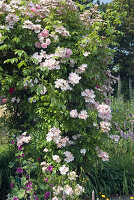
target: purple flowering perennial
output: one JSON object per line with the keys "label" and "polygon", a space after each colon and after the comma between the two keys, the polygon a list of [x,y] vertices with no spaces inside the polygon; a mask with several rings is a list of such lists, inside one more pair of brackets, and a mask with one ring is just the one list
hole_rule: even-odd
{"label": "purple flowering perennial", "polygon": [[52,172],[53,168],[54,167],[50,166],[46,169],[50,172]]}
{"label": "purple flowering perennial", "polygon": [[12,190],[13,186],[13,183],[11,182],[10,187]]}
{"label": "purple flowering perennial", "polygon": [[23,173],[23,169],[20,167],[17,168],[17,173]]}
{"label": "purple flowering perennial", "polygon": [[45,195],[45,199],[47,199],[49,197],[50,193],[51,192],[46,192]]}
{"label": "purple flowering perennial", "polygon": [[13,200],[19,200],[17,196],[16,198],[14,195]]}

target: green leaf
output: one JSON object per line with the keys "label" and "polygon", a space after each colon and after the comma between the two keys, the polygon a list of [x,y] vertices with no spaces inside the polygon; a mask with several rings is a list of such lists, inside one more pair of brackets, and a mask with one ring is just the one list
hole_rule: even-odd
{"label": "green leaf", "polygon": [[18,62],[18,58],[11,58],[13,59],[8,59],[4,61],[4,65],[5,63],[9,63],[10,61],[11,64],[16,63]]}
{"label": "green leaf", "polygon": [[27,181],[25,177],[22,177],[21,180],[21,185],[25,186],[24,185],[28,182]]}
{"label": "green leaf", "polygon": [[5,44],[1,46],[0,45],[0,50],[3,50],[1,51],[9,49],[12,47],[9,45]]}
{"label": "green leaf", "polygon": [[41,183],[39,183],[39,185],[40,189],[44,190],[48,187],[47,186]]}
{"label": "green leaf", "polygon": [[12,39],[12,41],[17,43],[17,45],[20,41],[20,39],[16,37]]}
{"label": "green leaf", "polygon": [[27,163],[27,161],[25,160],[21,163],[24,165],[28,164]]}
{"label": "green leaf", "polygon": [[62,110],[65,111],[66,110],[66,106],[64,105],[62,105]]}
{"label": "green leaf", "polygon": [[21,61],[18,65],[18,68],[20,68],[24,65],[26,68],[27,66],[25,62],[26,61]]}
{"label": "green leaf", "polygon": [[22,57],[22,55],[27,56],[27,53],[23,50],[14,50],[15,52],[15,56],[16,54],[20,57]]}
{"label": "green leaf", "polygon": [[68,128],[66,126],[65,128],[65,133],[69,132],[68,131]]}
{"label": "green leaf", "polygon": [[59,122],[57,120],[55,123],[56,128],[57,127],[59,127]]}
{"label": "green leaf", "polygon": [[31,73],[31,69],[30,68],[28,69],[24,68],[26,69],[23,69],[23,75],[26,76],[30,75]]}
{"label": "green leaf", "polygon": [[55,100],[53,96],[51,99],[51,106],[54,106],[55,104]]}
{"label": "green leaf", "polygon": [[15,164],[15,162],[9,162],[9,167],[12,168]]}
{"label": "green leaf", "polygon": [[18,198],[20,199],[24,197],[25,195],[25,190],[24,189],[20,189],[18,193]]}

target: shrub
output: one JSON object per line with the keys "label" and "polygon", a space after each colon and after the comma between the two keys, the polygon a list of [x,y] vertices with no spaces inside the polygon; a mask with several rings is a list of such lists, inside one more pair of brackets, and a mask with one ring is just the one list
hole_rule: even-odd
{"label": "shrub", "polygon": [[0,189],[1,193],[0,194],[0,198],[1,200],[5,200],[6,199],[6,195],[7,195],[10,189],[10,176],[12,171],[9,167],[9,161],[10,163],[13,159],[14,161],[14,154],[13,149],[9,149],[7,145],[0,145],[0,170],[1,168],[0,173]]}
{"label": "shrub", "polygon": [[[109,102],[109,95],[112,91],[111,85],[115,80],[106,66],[111,63],[112,55],[112,51],[108,47],[113,41],[117,33],[113,25],[120,24],[116,17],[119,17],[118,12],[116,14],[110,11],[106,14],[102,16],[98,13],[96,5],[89,10],[84,10],[84,6],[80,5],[76,6],[74,2],[70,0],[66,1],[44,1],[40,0],[38,4],[37,3],[18,1],[12,1],[6,4],[4,1],[0,4],[3,15],[1,17],[1,33],[0,38],[1,44],[0,48],[1,54],[0,62],[2,93],[6,98],[6,105],[8,113],[8,128],[12,138],[16,151],[15,167],[17,168],[14,175],[11,179],[11,199],[42,199],[63,197],[69,199],[73,195],[72,199],[78,199],[83,192],[81,176],[77,177],[75,169],[80,176],[82,170],[87,171],[91,165],[95,166],[98,159],[105,161],[109,161],[109,155],[103,151],[103,145],[107,139],[107,135],[111,127],[110,121],[112,117],[110,107],[107,103]],[[112,21],[109,21],[111,15]],[[92,16],[90,20],[88,16]]]}

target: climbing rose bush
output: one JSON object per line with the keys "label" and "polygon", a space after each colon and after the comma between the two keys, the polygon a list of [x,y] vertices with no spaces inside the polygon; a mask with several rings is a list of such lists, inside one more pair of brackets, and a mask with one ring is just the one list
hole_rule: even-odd
{"label": "climbing rose bush", "polygon": [[112,52],[108,47],[113,40],[116,31],[113,26],[109,22],[105,20],[107,16],[102,16],[97,10],[96,5],[85,11],[83,6],[75,3],[71,0],[64,1],[60,0],[39,0],[37,3],[18,0],[12,0],[7,3],[4,0],[0,2],[1,21],[0,30],[0,50],[1,92],[5,96],[4,101],[6,105],[8,113],[8,123],[9,131],[12,137],[12,145],[15,150],[16,154],[15,162],[10,166],[14,168],[15,172],[11,177],[11,190],[8,199],[49,199],[55,200],[60,199],[82,199],[85,191],[83,186],[84,182],[83,172],[88,173],[91,166],[95,166],[97,162],[106,161],[110,160],[103,144],[106,140],[112,125],[110,121],[112,117],[109,102],[109,96],[112,92],[112,85],[116,79],[111,74],[107,67],[111,62],[112,56]]}

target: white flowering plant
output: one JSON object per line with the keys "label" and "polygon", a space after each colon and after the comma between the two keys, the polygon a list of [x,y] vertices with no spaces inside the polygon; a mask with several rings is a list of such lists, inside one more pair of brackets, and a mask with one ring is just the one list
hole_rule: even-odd
{"label": "white flowering plant", "polygon": [[[104,161],[109,161],[109,155],[98,147],[103,148],[103,144],[106,140],[110,130],[111,111],[109,104],[109,95],[112,91],[112,84],[115,80],[107,66],[111,63],[112,55],[112,50],[107,47],[112,43],[116,33],[113,24],[119,24],[116,21],[110,22],[106,20],[107,16],[101,15],[97,9],[97,5],[91,6],[89,10],[84,10],[84,6],[75,3],[71,0],[40,0],[36,2],[16,0],[7,1],[1,0],[0,5],[1,20],[0,29],[0,72],[1,92],[5,97],[4,101],[8,112],[8,127],[11,133],[13,129],[21,131],[21,135],[15,135],[13,144],[18,148],[16,164],[17,172],[13,177],[10,195],[12,200],[23,199],[50,199],[54,200],[61,199],[80,199],[84,192],[83,183],[79,177],[81,166],[85,171],[89,171],[91,165],[96,165],[96,161],[100,158]],[[14,177],[18,176],[19,184]],[[113,18],[118,17],[118,12]],[[112,15],[112,12],[107,15]]]}

